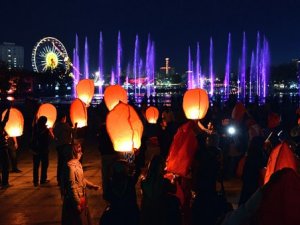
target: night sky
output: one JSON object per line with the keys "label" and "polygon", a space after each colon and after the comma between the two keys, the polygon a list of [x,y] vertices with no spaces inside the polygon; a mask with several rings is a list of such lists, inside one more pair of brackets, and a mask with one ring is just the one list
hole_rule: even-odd
{"label": "night sky", "polygon": [[99,31],[103,31],[105,58],[105,71],[109,72],[114,63],[116,57],[117,33],[121,30],[124,56],[124,71],[129,59],[133,57],[135,36],[139,34],[143,52],[145,52],[148,32],[156,44],[156,62],[157,68],[163,64],[165,57],[170,57],[171,65],[176,67],[177,71],[184,72],[187,66],[187,49],[190,44],[193,48],[193,54],[195,55],[197,41],[200,42],[201,53],[204,70],[208,67],[209,39],[212,35],[214,42],[214,48],[215,70],[220,73],[224,73],[228,32],[232,33],[233,62],[235,66],[241,53],[243,31],[246,31],[248,46],[248,64],[250,64],[250,58],[251,50],[255,48],[257,30],[266,35],[270,45],[272,65],[288,62],[292,59],[300,57],[300,1],[294,0],[171,0],[125,0],[121,1],[115,0],[29,0],[25,1],[7,0],[2,0],[0,8],[1,25],[0,42],[12,42],[25,47],[25,67],[31,70],[31,52],[34,45],[41,37],[50,36],[58,38],[66,47],[70,56],[75,43],[75,34],[78,33],[80,39],[81,53],[83,53],[84,37],[88,35],[92,72],[97,68]]}

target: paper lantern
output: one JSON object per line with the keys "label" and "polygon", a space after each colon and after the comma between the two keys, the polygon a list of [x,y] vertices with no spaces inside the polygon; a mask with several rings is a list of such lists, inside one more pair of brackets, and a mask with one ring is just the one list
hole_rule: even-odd
{"label": "paper lantern", "polygon": [[36,117],[36,121],[42,116],[43,116],[47,117],[47,121],[46,125],[48,128],[52,128],[56,120],[57,115],[57,111],[55,106],[49,103],[44,103],[46,104],[42,104],[39,108]]}
{"label": "paper lantern", "polygon": [[127,94],[126,90],[119,85],[111,85],[106,88],[104,94],[104,101],[106,105],[110,112],[116,105],[120,102],[120,101],[127,104],[128,100],[127,99]]}
{"label": "paper lantern", "polygon": [[82,79],[84,80],[80,80],[76,86],[77,97],[88,106],[89,106],[90,103],[94,95],[94,81],[89,79]]}
{"label": "paper lantern", "polygon": [[148,123],[155,124],[156,124],[159,116],[159,111],[156,107],[150,106],[146,111],[146,116]]}
{"label": "paper lantern", "polygon": [[107,116],[106,121],[106,128],[114,147],[115,151],[122,152],[129,152],[135,149],[139,149],[141,145],[141,139],[143,131],[143,125],[138,115],[132,106],[121,102],[111,110]]}
{"label": "paper lantern", "polygon": [[87,126],[87,111],[84,103],[79,99],[75,99],[72,103],[70,107],[70,118],[73,125],[74,127],[77,122],[77,127],[80,128]]}
{"label": "paper lantern", "polygon": [[239,122],[242,120],[246,111],[246,109],[244,105],[242,104],[244,103],[238,102],[234,107],[231,115],[232,119]]}
{"label": "paper lantern", "polygon": [[[13,137],[17,137],[22,135],[23,133],[24,124],[24,120],[23,116],[21,112],[15,108],[11,108],[10,110],[9,117],[4,129],[8,135],[8,136]],[[7,111],[6,109],[2,114],[2,121]]]}
{"label": "paper lantern", "polygon": [[200,119],[204,118],[207,112],[209,105],[209,99],[208,95],[206,91],[202,89],[193,89],[186,91],[183,98],[183,107],[185,114],[188,119]]}

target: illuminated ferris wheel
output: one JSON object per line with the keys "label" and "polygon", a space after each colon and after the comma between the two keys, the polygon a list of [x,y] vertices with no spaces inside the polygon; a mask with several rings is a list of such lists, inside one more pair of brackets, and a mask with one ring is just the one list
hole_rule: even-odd
{"label": "illuminated ferris wheel", "polygon": [[70,61],[66,50],[64,46],[58,39],[51,37],[46,37],[42,39],[34,46],[32,53],[32,66],[34,71],[37,72],[42,72],[51,71],[57,68],[62,68],[66,70],[64,71],[68,71],[70,66]]}

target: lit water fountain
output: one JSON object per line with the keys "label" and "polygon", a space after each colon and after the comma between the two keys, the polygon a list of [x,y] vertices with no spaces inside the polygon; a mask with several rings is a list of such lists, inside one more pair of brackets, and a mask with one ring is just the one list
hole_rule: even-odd
{"label": "lit water fountain", "polygon": [[229,32],[228,39],[227,55],[226,60],[225,74],[224,83],[224,91],[225,99],[228,99],[230,92],[230,77],[231,61],[231,35]]}
{"label": "lit water fountain", "polygon": [[133,67],[134,83],[134,95],[136,99],[137,93],[137,82],[136,82],[139,77],[138,73],[139,71],[139,59],[140,61],[139,54],[139,39],[138,35],[136,35],[135,44],[134,56]]}
{"label": "lit water fountain", "polygon": [[125,81],[125,85],[124,85],[126,89],[127,91],[129,87],[129,77],[131,69],[130,63],[128,63],[126,73]]}
{"label": "lit water fountain", "polygon": [[239,57],[238,64],[238,69],[237,84],[237,96],[239,100],[240,96],[241,88],[240,82],[241,83],[240,79],[241,75],[240,76],[241,72],[241,60]]}
{"label": "lit water fountain", "polygon": [[102,95],[103,93],[104,74],[104,70],[103,57],[103,41],[102,32],[100,32],[99,43],[99,94]]}
{"label": "lit water fountain", "polygon": [[255,63],[255,55],[254,51],[252,51],[251,60],[250,69],[249,86],[249,98],[250,102],[252,101],[253,97],[253,84],[254,84],[256,80]]}
{"label": "lit water fountain", "polygon": [[260,54],[260,34],[261,33],[257,32],[257,36],[256,51],[256,95],[260,97],[260,57],[261,59]]}
{"label": "lit water fountain", "polygon": [[141,94],[141,88],[142,86],[141,79],[140,75],[141,76],[143,69],[143,61],[140,57],[139,63],[138,74],[138,96],[142,95]]}
{"label": "lit water fountain", "polygon": [[214,78],[213,63],[213,41],[211,36],[210,40],[210,44],[209,65],[209,74],[211,83],[210,84],[210,95],[213,96],[214,92]]}
{"label": "lit water fountain", "polygon": [[89,79],[89,58],[88,45],[88,41],[86,36],[85,41],[85,46],[84,50],[85,48],[84,55],[84,73],[85,79]]}
{"label": "lit water fountain", "polygon": [[115,83],[115,74],[113,70],[112,68],[111,75],[110,85],[114,85]]}
{"label": "lit water fountain", "polygon": [[120,30],[118,33],[118,39],[117,54],[117,63],[116,74],[117,84],[121,85],[119,84],[121,84],[120,78],[121,80],[121,65],[122,51],[121,36]]}
{"label": "lit water fountain", "polygon": [[151,39],[149,34],[148,36],[147,47],[146,51],[146,55],[145,70],[146,78],[147,78],[146,82],[147,96],[150,96],[150,78],[151,74],[150,69],[151,71],[150,66],[150,62],[151,64],[150,60],[151,54],[150,56],[151,50]]}
{"label": "lit water fountain", "polygon": [[241,64],[240,73],[240,82],[241,98],[244,99],[245,99],[246,93],[246,35],[244,31],[243,35],[243,39],[242,52]]}
{"label": "lit water fountain", "polygon": [[203,87],[203,83],[200,81],[202,81],[201,76],[201,72],[200,57],[200,49],[199,42],[197,42],[197,46],[196,59],[196,87],[204,88]]}
{"label": "lit water fountain", "polygon": [[80,78],[80,68],[79,51],[79,45],[78,36],[76,33],[75,40],[75,47],[73,51],[73,63],[72,61],[73,67],[73,74],[74,78],[73,85],[73,96],[75,99],[76,95],[76,86]]}
{"label": "lit water fountain", "polygon": [[268,89],[267,87],[268,85],[270,73],[270,57],[269,46],[268,42],[264,36],[263,44],[262,59],[262,87],[263,91],[262,96],[264,100],[266,98],[268,93],[267,94]]}
{"label": "lit water fountain", "polygon": [[193,74],[192,61],[191,54],[191,50],[189,46],[188,51],[188,64],[187,79],[187,87],[188,89],[192,89],[192,84]]}
{"label": "lit water fountain", "polygon": [[151,79],[150,86],[150,94],[155,94],[155,88],[154,90],[155,82],[155,43],[152,41],[150,53],[150,58],[149,56],[150,62],[150,81]]}

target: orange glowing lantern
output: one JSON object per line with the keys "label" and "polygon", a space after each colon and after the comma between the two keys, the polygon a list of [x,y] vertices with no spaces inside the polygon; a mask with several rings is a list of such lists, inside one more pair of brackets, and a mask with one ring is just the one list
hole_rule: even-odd
{"label": "orange glowing lantern", "polygon": [[113,144],[115,151],[122,152],[130,152],[135,149],[139,149],[141,145],[141,139],[143,131],[143,125],[138,115],[132,106],[121,102],[113,108],[109,113],[106,120],[106,125],[107,131]]}
{"label": "orange glowing lantern", "polygon": [[148,123],[155,124],[156,124],[159,116],[159,111],[156,107],[150,106],[146,111],[146,116]]}
{"label": "orange glowing lantern", "polygon": [[[23,116],[21,112],[15,108],[11,108],[9,113],[9,117],[4,129],[8,135],[8,136],[13,137],[17,137],[22,135],[23,133],[24,124],[24,120]],[[6,109],[2,114],[2,121],[7,111]]]}
{"label": "orange glowing lantern", "polygon": [[94,84],[93,80],[87,79],[82,79],[84,80],[80,80],[76,86],[77,97],[88,106],[89,106],[90,103],[93,97],[94,93]]}
{"label": "orange glowing lantern", "polygon": [[183,107],[185,114],[188,119],[194,119],[194,120],[198,119],[202,119],[206,115],[209,105],[209,99],[208,95],[206,91],[198,88],[199,89],[192,89],[185,92],[183,99]]}
{"label": "orange glowing lantern", "polygon": [[79,99],[75,99],[72,103],[70,107],[70,118],[73,125],[74,127],[77,122],[77,127],[80,128],[87,126],[87,111],[84,103]]}
{"label": "orange glowing lantern", "polygon": [[46,124],[48,128],[52,128],[56,120],[57,115],[57,111],[55,106],[49,103],[44,103],[46,104],[42,104],[39,108],[36,117],[36,121],[42,116],[43,116],[47,117],[47,122]]}
{"label": "orange glowing lantern", "polygon": [[119,85],[111,85],[106,88],[104,94],[104,100],[106,105],[110,112],[120,101],[126,104],[127,104],[128,100],[127,99],[127,94],[126,90]]}

